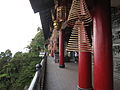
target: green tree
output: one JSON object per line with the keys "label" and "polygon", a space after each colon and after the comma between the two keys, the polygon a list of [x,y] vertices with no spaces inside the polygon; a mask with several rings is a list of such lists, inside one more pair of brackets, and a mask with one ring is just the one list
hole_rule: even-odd
{"label": "green tree", "polygon": [[23,90],[23,88],[27,85],[28,87],[34,75],[35,71],[35,65],[41,62],[42,58],[39,57],[39,53],[43,48],[44,50],[44,41],[45,43],[42,30],[39,28],[38,27],[38,32],[33,39],[30,44],[30,45],[26,46],[29,48],[30,52],[26,53],[18,52],[17,51],[13,57],[12,58],[12,54],[10,50],[9,49],[4,52],[1,52],[0,55],[0,90]]}
{"label": "green tree", "polygon": [[31,52],[38,52],[44,50],[44,44],[45,42],[43,34],[43,30],[38,27],[37,32],[38,30],[38,32],[32,40],[30,44],[30,45],[27,46],[28,50],[29,48]]}
{"label": "green tree", "polygon": [[12,54],[10,50],[9,49],[4,52],[1,52],[0,55],[0,70],[1,70],[3,66],[9,62],[12,58]]}

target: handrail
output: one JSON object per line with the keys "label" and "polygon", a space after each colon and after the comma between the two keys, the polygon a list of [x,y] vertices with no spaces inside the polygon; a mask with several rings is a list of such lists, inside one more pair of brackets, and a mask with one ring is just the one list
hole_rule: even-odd
{"label": "handrail", "polygon": [[45,67],[46,63],[46,57],[47,59],[46,55],[47,54],[45,54],[43,59],[42,59],[41,63],[36,65],[36,72],[30,85],[28,89],[29,90],[43,90],[44,79],[46,66]]}
{"label": "handrail", "polygon": [[32,81],[28,90],[35,90],[32,88],[34,88],[38,75],[38,70],[35,74],[35,75]]}

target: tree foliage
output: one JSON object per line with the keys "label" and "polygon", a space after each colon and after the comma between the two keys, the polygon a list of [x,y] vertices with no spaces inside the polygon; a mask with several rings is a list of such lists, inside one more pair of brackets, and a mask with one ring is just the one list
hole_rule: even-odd
{"label": "tree foliage", "polygon": [[0,90],[23,90],[25,86],[29,86],[30,83],[34,75],[35,71],[35,65],[38,63],[40,63],[41,59],[39,56],[39,52],[43,49],[44,49],[44,42],[45,42],[44,40],[42,31],[38,31],[38,32],[31,42],[29,46],[29,52],[27,53],[20,52],[16,52],[14,56],[12,58],[12,54],[10,50],[9,49],[4,52],[1,52],[0,55]]}
{"label": "tree foliage", "polygon": [[42,29],[39,29],[38,27],[38,32],[32,40],[30,44],[30,45],[27,46],[28,49],[30,49],[30,52],[36,52],[37,51],[38,52],[42,50],[44,50],[44,45],[45,41],[44,40],[43,33]]}

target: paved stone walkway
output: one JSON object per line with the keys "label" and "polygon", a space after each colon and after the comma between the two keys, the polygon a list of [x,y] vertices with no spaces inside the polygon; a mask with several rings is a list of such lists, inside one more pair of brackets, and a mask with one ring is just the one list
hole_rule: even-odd
{"label": "paved stone walkway", "polygon": [[[46,76],[45,83],[45,90],[76,90],[77,86],[78,78],[77,79],[78,75],[78,64],[76,63],[71,63],[73,62],[67,63],[65,63],[65,68],[59,68],[59,64],[54,62],[54,59],[52,57],[48,57],[47,64]],[[116,79],[116,73],[114,73],[114,90],[120,90],[120,81],[117,77]]]}
{"label": "paved stone walkway", "polygon": [[73,62],[69,63],[65,63],[65,68],[59,68],[59,67],[58,63],[56,63],[54,62],[52,57],[48,57],[47,64],[46,77],[45,90],[76,90],[77,86],[77,72],[78,68],[76,67],[79,66],[75,63],[71,63]]}

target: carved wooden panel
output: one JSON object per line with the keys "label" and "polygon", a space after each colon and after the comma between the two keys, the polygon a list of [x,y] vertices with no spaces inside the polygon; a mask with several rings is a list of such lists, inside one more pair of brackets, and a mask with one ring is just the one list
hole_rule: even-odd
{"label": "carved wooden panel", "polygon": [[117,8],[112,7],[111,10],[112,24],[112,34],[113,48],[113,53],[114,67],[114,71],[115,71],[120,73],[120,16],[119,9]]}

